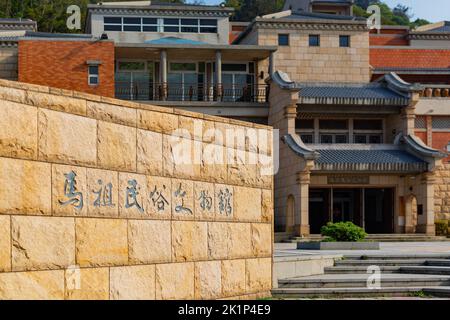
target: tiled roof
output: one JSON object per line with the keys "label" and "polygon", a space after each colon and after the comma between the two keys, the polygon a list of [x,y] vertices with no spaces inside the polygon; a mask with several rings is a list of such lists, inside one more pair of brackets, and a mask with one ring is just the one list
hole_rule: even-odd
{"label": "tiled roof", "polygon": [[360,150],[357,145],[348,145],[348,149],[320,149],[320,145],[313,149],[318,152],[320,156],[316,161],[316,170],[334,170],[338,169],[345,170],[374,171],[397,171],[395,172],[410,171],[421,172],[427,170],[427,163],[406,151],[399,149],[392,149]]}
{"label": "tiled roof", "polygon": [[398,68],[450,68],[450,49],[414,49],[378,48],[372,48],[370,50],[370,63],[372,67],[377,68],[397,67]]}
{"label": "tiled roof", "polygon": [[339,15],[334,14],[318,13],[306,12],[300,11],[296,11],[298,12],[293,12],[291,15],[279,18],[279,19],[275,18],[274,20],[328,20],[332,20],[355,21],[360,21],[358,20],[364,21],[365,19],[363,18],[351,16]]}
{"label": "tiled roof", "polygon": [[302,97],[309,98],[323,97],[324,98],[351,98],[372,99],[393,99],[402,98],[404,97],[386,88],[379,85],[375,85],[371,84],[367,85],[356,85],[338,86],[334,85],[316,86],[310,86],[306,84],[300,84],[300,94]]}
{"label": "tiled roof", "polygon": [[316,162],[322,164],[330,163],[328,164],[349,163],[367,164],[390,163],[407,163],[411,164],[416,163],[425,163],[424,161],[403,150],[360,150],[356,149],[352,150],[323,150],[318,147],[314,149],[319,152],[320,156]]}
{"label": "tiled roof", "polygon": [[300,90],[299,99],[299,103],[304,104],[321,104],[348,105],[352,104],[367,105],[404,105],[408,104],[408,98],[397,93],[378,83],[374,83],[365,85],[357,84],[347,84],[343,85],[331,84],[304,84],[300,83],[298,86]]}
{"label": "tiled roof", "polygon": [[145,43],[152,44],[182,44],[197,45],[208,44],[205,42],[197,41],[193,40],[180,38],[174,37],[163,37],[165,38],[161,38],[153,40],[145,41]]}

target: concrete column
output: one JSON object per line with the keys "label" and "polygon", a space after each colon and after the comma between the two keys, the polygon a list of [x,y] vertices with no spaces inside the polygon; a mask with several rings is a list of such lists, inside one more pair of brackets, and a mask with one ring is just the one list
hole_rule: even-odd
{"label": "concrete column", "polygon": [[309,194],[310,176],[310,172],[308,169],[307,171],[298,173],[299,192],[300,196],[300,212],[296,213],[300,219],[295,221],[300,221],[300,224],[296,226],[297,231],[299,236],[307,236],[310,234],[309,215]]}
{"label": "concrete column", "polygon": [[423,233],[429,235],[435,235],[435,231],[434,200],[434,192],[435,178],[433,172],[429,172],[423,174],[420,186],[421,190],[421,196],[418,200],[419,204],[423,205],[423,215],[419,218],[417,230],[418,233]]}
{"label": "concrete column", "polygon": [[272,51],[269,57],[269,68],[268,73],[269,71],[269,76],[272,76],[275,71],[274,66],[275,57],[275,53],[273,52]]}
{"label": "concrete column", "polygon": [[168,85],[167,81],[168,77],[168,67],[167,54],[167,50],[161,50],[160,55],[160,71],[161,91],[161,97],[162,101],[167,99],[168,91]]}
{"label": "concrete column", "polygon": [[216,64],[215,62],[216,81],[217,99],[218,101],[222,100],[223,96],[223,91],[222,72],[222,53],[220,50],[216,51]]}

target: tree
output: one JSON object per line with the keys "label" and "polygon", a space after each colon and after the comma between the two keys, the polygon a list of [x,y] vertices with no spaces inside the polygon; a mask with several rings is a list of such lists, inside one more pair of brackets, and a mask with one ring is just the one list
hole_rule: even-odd
{"label": "tree", "polygon": [[284,0],[226,0],[225,3],[226,6],[235,8],[235,13],[232,20],[243,21],[252,21],[255,17],[277,12],[281,10],[284,4]]}
{"label": "tree", "polygon": [[[0,0],[0,18],[27,18],[36,21],[38,25],[39,31],[48,32],[68,33],[69,32],[81,32],[67,30],[66,23],[68,16],[66,12],[67,8],[71,5],[76,5],[80,6],[82,14],[82,23],[84,24],[88,3],[96,3],[101,0]],[[185,3],[185,0],[158,0],[158,2],[179,3]],[[121,1],[123,0],[107,0],[112,2]],[[195,1],[198,3],[203,3],[200,1]]]}

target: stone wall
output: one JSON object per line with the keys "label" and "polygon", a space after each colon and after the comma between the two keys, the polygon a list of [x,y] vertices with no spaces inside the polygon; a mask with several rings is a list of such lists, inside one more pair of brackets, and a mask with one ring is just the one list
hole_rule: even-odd
{"label": "stone wall", "polygon": [[18,80],[18,52],[17,47],[12,46],[2,47],[0,43],[0,79],[13,80]]}
{"label": "stone wall", "polygon": [[450,164],[447,163],[442,165],[440,169],[436,171],[435,199],[435,214],[436,220],[443,219],[450,219]]}
{"label": "stone wall", "polygon": [[[302,82],[312,81],[323,82],[360,82],[364,83],[370,81],[369,51],[369,32],[341,31],[303,30],[279,29],[268,29],[258,28],[256,38],[253,34],[251,39],[257,38],[257,45],[278,45],[278,34],[289,34],[289,46],[279,46],[277,52],[275,53],[274,70],[278,70],[288,73],[290,77],[293,81]],[[309,34],[320,35],[320,47],[309,47]],[[339,35],[350,35],[350,47],[339,47]],[[268,60],[264,62],[268,65]]]}
{"label": "stone wall", "polygon": [[[271,139],[272,133],[268,127],[177,110],[138,104],[76,92],[0,80],[0,299],[186,299],[253,298],[268,296],[272,285],[273,201],[273,177],[260,174],[263,167],[243,161],[252,154],[270,159],[271,149],[248,138],[234,148],[225,147],[223,141],[209,137],[195,129],[243,129],[246,133],[258,128]],[[190,150],[195,153],[200,150],[201,160],[193,166],[177,162],[172,134],[177,127],[184,129],[181,140],[193,146]],[[215,157],[221,156],[228,160],[223,164],[207,163],[205,154],[212,151]]]}

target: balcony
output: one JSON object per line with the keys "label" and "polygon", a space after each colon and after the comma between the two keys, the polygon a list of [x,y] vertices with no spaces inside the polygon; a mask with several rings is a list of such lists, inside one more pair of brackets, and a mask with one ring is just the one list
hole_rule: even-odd
{"label": "balcony", "polygon": [[126,82],[116,81],[115,86],[115,90],[116,98],[125,100],[140,101],[169,101],[192,102],[233,102],[256,103],[267,103],[269,95],[269,85],[254,85],[250,84],[242,85],[232,85],[214,86],[199,84],[168,83],[168,84],[145,82]]}
{"label": "balcony", "polygon": [[430,85],[425,84],[423,85],[425,88],[421,94],[421,97],[428,98],[445,98],[450,99],[450,85]]}

